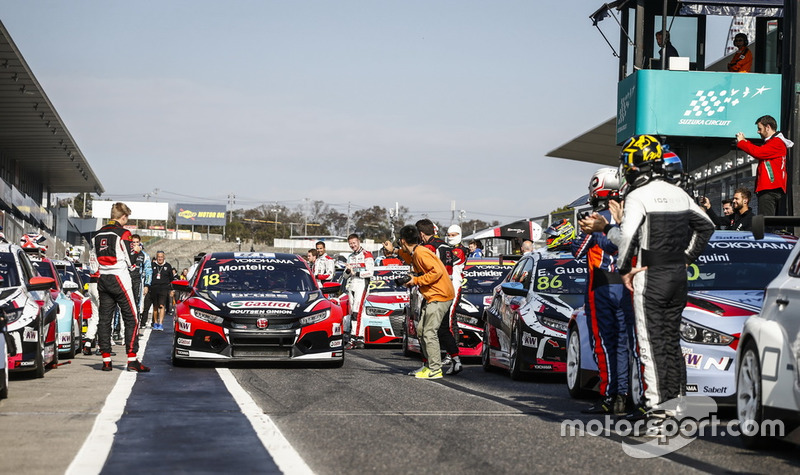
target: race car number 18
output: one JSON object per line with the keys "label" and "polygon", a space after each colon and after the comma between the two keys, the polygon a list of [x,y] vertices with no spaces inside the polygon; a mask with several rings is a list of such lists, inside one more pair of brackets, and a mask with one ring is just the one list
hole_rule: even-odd
{"label": "race car number 18", "polygon": [[204,275],[203,277],[204,285],[207,286],[213,286],[219,284],[220,280],[220,278],[219,274],[213,274],[209,275]]}

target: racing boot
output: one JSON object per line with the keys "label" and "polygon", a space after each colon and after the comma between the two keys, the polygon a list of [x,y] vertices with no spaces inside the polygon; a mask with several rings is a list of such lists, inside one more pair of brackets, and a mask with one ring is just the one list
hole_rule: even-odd
{"label": "racing boot", "polygon": [[614,397],[613,407],[613,411],[614,415],[624,415],[628,412],[626,411],[627,401],[627,396],[625,395],[619,394]]}
{"label": "racing boot", "polygon": [[150,372],[150,368],[143,365],[138,359],[128,360],[127,371],[132,372]]}
{"label": "racing boot", "polygon": [[[455,375],[461,372],[463,368],[462,369],[462,364],[459,356],[457,355],[449,359],[451,360],[450,367],[446,370],[445,375]],[[443,364],[444,367],[444,361]]]}
{"label": "racing boot", "polygon": [[108,353],[103,353],[102,355],[103,359],[101,371],[112,371],[113,367],[112,366],[111,355]]}
{"label": "racing boot", "polygon": [[585,414],[610,414],[614,411],[615,396],[608,395],[602,398],[593,405],[588,408],[580,411]]}
{"label": "racing boot", "polygon": [[89,340],[85,339],[81,341],[83,342],[83,347],[82,351],[83,355],[90,356],[92,355],[91,343]]}

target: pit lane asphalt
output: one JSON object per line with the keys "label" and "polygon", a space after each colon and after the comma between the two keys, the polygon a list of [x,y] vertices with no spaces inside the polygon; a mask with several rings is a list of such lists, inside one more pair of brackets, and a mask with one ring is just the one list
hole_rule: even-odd
{"label": "pit lane asphalt", "polygon": [[[768,452],[745,451],[734,437],[702,437],[669,456],[651,459],[631,458],[622,451],[621,441],[639,442],[644,439],[612,437],[562,437],[560,426],[564,419],[590,420],[579,412],[588,403],[569,399],[562,377],[539,377],[516,383],[502,373],[486,373],[477,365],[467,365],[461,374],[436,381],[420,381],[405,374],[419,365],[419,360],[404,358],[399,348],[372,348],[348,352],[343,369],[291,364],[231,364],[232,374],[317,474],[378,473],[523,473],[564,471],[673,473],[691,470],[772,473],[797,470],[796,446],[780,444]],[[169,363],[171,332],[151,333],[144,362],[154,368],[150,374],[138,374],[103,473],[274,473],[275,465],[212,367],[174,368]],[[115,373],[101,373],[99,356],[77,356],[71,364],[51,371],[41,380],[12,379],[10,398],[0,402],[0,473],[63,473],[87,436],[123,365],[119,356]]]}

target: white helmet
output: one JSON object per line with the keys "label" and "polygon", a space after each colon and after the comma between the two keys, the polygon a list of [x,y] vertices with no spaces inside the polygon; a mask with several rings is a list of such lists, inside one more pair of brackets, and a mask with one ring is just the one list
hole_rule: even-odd
{"label": "white helmet", "polygon": [[452,246],[455,246],[461,243],[462,239],[462,231],[459,225],[453,224],[448,229],[447,243]]}
{"label": "white helmet", "polygon": [[615,168],[605,167],[597,170],[592,176],[588,187],[589,195],[589,201],[593,208],[597,208],[599,203],[607,201],[614,194],[618,195],[621,184],[619,170]]}

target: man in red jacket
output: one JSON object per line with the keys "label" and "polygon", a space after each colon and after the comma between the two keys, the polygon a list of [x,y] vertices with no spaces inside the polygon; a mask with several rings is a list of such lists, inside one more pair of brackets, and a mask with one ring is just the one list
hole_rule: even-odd
{"label": "man in red jacket", "polygon": [[787,161],[788,149],[795,144],[783,136],[783,134],[777,131],[777,122],[772,116],[766,115],[756,119],[757,133],[764,139],[764,144],[760,146],[754,144],[747,140],[742,132],[737,133],[736,138],[738,148],[758,160],[755,190],[758,200],[758,213],[767,216],[773,216],[777,214],[779,202],[786,193],[787,173]]}

